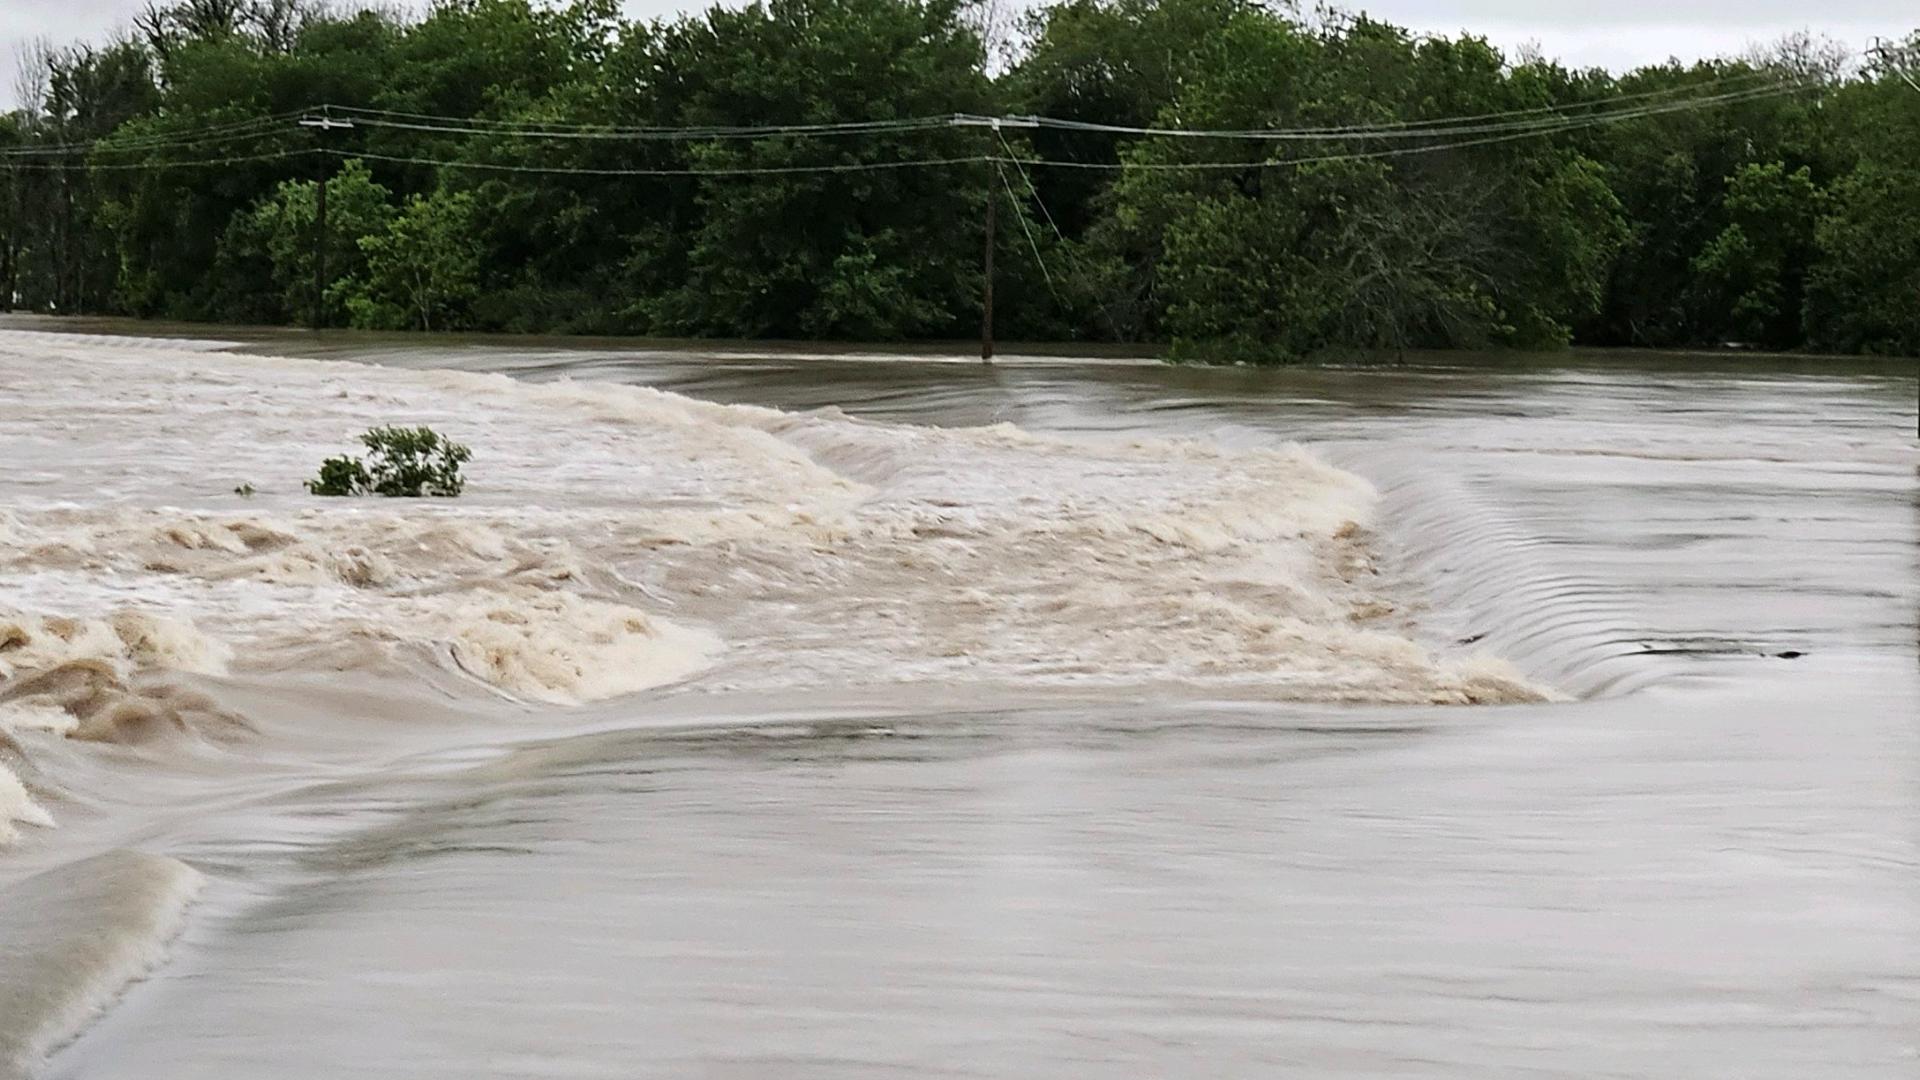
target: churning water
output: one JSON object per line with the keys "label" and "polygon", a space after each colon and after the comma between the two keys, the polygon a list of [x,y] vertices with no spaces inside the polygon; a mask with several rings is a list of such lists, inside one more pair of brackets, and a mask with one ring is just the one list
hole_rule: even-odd
{"label": "churning water", "polygon": [[[1911,1077],[1920,1067],[1920,547],[1910,379],[1875,369],[1701,368],[1693,361],[1263,373],[1048,362],[983,368],[883,358],[335,344],[326,363],[186,343],[0,332],[0,845],[0,1074],[135,1078],[380,1077],[1340,1076]],[[455,504],[323,504],[297,493],[316,461],[382,422],[425,422],[475,445],[471,492]]]}

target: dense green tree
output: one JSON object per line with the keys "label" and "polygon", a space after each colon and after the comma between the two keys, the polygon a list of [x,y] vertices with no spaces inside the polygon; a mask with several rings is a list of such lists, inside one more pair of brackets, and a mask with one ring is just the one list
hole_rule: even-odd
{"label": "dense green tree", "polygon": [[32,272],[21,282],[29,304],[71,313],[111,309],[116,274],[112,232],[117,222],[109,206],[114,177],[88,168],[87,151],[93,141],[106,138],[124,123],[153,109],[159,97],[147,52],[131,41],[116,41],[102,48],[81,45],[42,55],[44,96],[26,123],[33,136],[28,155],[19,160],[22,170],[39,173],[25,189],[30,198],[19,209],[23,219],[43,222],[39,245],[21,256]]}
{"label": "dense green tree", "polygon": [[27,235],[26,198],[31,177],[21,158],[30,137],[22,113],[0,115],[0,312],[12,310],[19,281],[19,262],[25,249]]}
{"label": "dense green tree", "polygon": [[[260,276],[243,252],[225,245],[230,223],[276,195],[288,177],[311,180],[328,171],[331,163],[311,156],[317,136],[291,122],[300,111],[318,103],[366,105],[384,84],[401,28],[377,14],[362,12],[336,20],[276,3],[282,20],[298,20],[288,41],[238,28],[195,37],[179,29],[160,58],[165,109],[128,121],[94,151],[95,162],[118,178],[109,197],[115,211],[119,306],[134,314],[249,321],[303,317],[307,305],[286,306],[284,285]],[[178,162],[218,160],[218,167],[180,167]]]}
{"label": "dense green tree", "polygon": [[[1206,360],[1287,361],[1331,350],[1593,344],[1683,346],[1731,342],[1881,352],[1920,350],[1920,95],[1891,67],[1850,65],[1829,46],[1802,36],[1743,59],[1661,64],[1617,75],[1504,54],[1480,38],[1419,35],[1377,20],[1270,0],[1063,0],[1027,16],[1019,40],[990,49],[988,0],[767,0],[652,24],[626,21],[616,0],[434,0],[418,14],[333,7],[318,0],[159,0],[136,17],[134,39],[32,53],[20,111],[0,118],[0,306],[261,322],[305,321],[311,310],[315,194],[326,177],[331,231],[324,315],[363,326],[877,339],[968,336],[980,313],[983,216],[994,206],[998,326],[1009,336],[1168,342],[1176,355]],[[997,129],[947,122],[954,115],[1046,116],[1068,122]],[[1233,131],[1232,137],[1167,136],[1167,129]]]}
{"label": "dense green tree", "polygon": [[[1807,273],[1805,323],[1810,345],[1827,350],[1920,355],[1920,158],[1920,93],[1898,72],[1878,66],[1836,92],[1831,113],[1851,169],[1830,186],[1815,231],[1816,257]],[[1920,33],[1906,42],[1909,56],[1920,56]]]}
{"label": "dense green tree", "polygon": [[[1377,147],[1336,137],[1320,139],[1149,140],[1129,152],[1133,164],[1113,190],[1114,211],[1093,238],[1109,259],[1135,268],[1148,312],[1164,312],[1163,330],[1183,357],[1258,361],[1295,358],[1329,347],[1382,348],[1564,343],[1572,321],[1593,311],[1620,232],[1617,206],[1596,165],[1572,150],[1539,141],[1443,150],[1415,138]],[[1215,38],[1213,62],[1186,79],[1165,114],[1190,127],[1249,131],[1327,129],[1522,109],[1538,102],[1538,89],[1508,78],[1502,56],[1482,41],[1424,39],[1364,18],[1316,29],[1256,11],[1242,15]]]}
{"label": "dense green tree", "polygon": [[[1589,138],[1590,154],[1607,164],[1609,182],[1631,224],[1628,239],[1611,269],[1606,299],[1598,318],[1582,327],[1586,338],[1602,344],[1677,346],[1757,339],[1752,316],[1734,311],[1737,296],[1725,292],[1730,284],[1749,292],[1751,284],[1699,282],[1701,254],[1719,241],[1741,211],[1726,204],[1735,179],[1748,165],[1777,165],[1790,177],[1805,168],[1816,187],[1830,182],[1833,167],[1823,135],[1824,115],[1820,93],[1739,96],[1783,79],[1820,80],[1820,72],[1802,70],[1808,63],[1790,56],[1763,62],[1706,62],[1684,67],[1676,63],[1638,70],[1619,80],[1612,89],[1657,106],[1689,96],[1726,97],[1720,107],[1671,110],[1598,130]],[[1783,284],[1783,300],[1794,289]]]}
{"label": "dense green tree", "polygon": [[[236,215],[220,241],[218,279],[228,283],[252,282],[255,286],[215,300],[237,317],[253,316],[264,321],[308,321],[314,301],[314,256],[318,242],[317,201],[319,181],[287,181],[249,210]],[[371,273],[362,238],[386,236],[396,214],[391,192],[377,182],[363,162],[347,161],[337,174],[327,179],[328,229],[323,287],[326,323],[337,326],[347,321],[349,298],[363,295]],[[251,313],[246,310],[249,296],[261,302]],[[257,286],[270,281],[270,293]]]}
{"label": "dense green tree", "polygon": [[1728,224],[1692,259],[1694,297],[1703,310],[1697,322],[1704,327],[1725,327],[1736,340],[1778,347],[1790,346],[1800,335],[1805,273],[1810,262],[1822,194],[1805,165],[1791,172],[1780,162],[1744,165],[1729,180],[1722,210]]}
{"label": "dense green tree", "polygon": [[[888,338],[958,332],[978,296],[978,225],[986,178],[947,168],[911,167],[842,172],[777,172],[781,170],[980,155],[988,151],[983,130],[940,128],[819,138],[783,136],[698,143],[689,148],[689,163],[705,170],[776,170],[767,173],[704,178],[694,191],[694,219],[675,235],[657,234],[651,256],[678,273],[680,282],[638,305],[649,327],[663,332],[744,336]],[[808,125],[896,120],[988,111],[991,100],[980,43],[953,0],[776,0],[677,23],[661,35],[658,64],[669,73],[658,91],[677,103],[677,119],[688,125]]]}
{"label": "dense green tree", "polygon": [[474,198],[466,192],[441,192],[410,198],[384,229],[361,236],[358,243],[365,260],[365,278],[344,278],[349,293],[345,301],[356,326],[380,329],[462,329],[471,325],[471,308],[479,292],[482,251],[477,232]]}
{"label": "dense green tree", "polygon": [[1814,344],[1839,351],[1920,355],[1920,215],[1920,171],[1868,163],[1838,182],[1831,195],[1832,211],[1818,223],[1817,240],[1821,257],[1810,273],[1808,321]]}

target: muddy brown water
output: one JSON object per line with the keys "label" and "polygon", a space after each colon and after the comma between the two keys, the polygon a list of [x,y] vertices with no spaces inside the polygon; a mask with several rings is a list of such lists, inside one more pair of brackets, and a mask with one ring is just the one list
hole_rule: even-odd
{"label": "muddy brown water", "polygon": [[50,1064],[53,1077],[1376,1077],[1906,1078],[1920,1073],[1920,528],[1910,378],[1896,368],[1763,364],[1703,369],[1685,357],[1522,365],[1460,357],[1412,368],[1264,373],[1050,362],[981,368],[916,358],[720,355],[634,349],[381,344],[338,351],[383,364],[650,385],[701,398],[935,426],[1008,423],[1038,433],[1197,437],[1248,449],[1296,439],[1379,488],[1392,558],[1427,583],[1438,632],[1492,650],[1573,700],[1492,708],[1294,705],[1199,697],[938,687],[608,708],[591,732],[464,745],[454,724],[370,770],[317,777],[282,767],[179,798],[197,811],[161,817],[140,842],[203,869],[212,884],[167,962]]}

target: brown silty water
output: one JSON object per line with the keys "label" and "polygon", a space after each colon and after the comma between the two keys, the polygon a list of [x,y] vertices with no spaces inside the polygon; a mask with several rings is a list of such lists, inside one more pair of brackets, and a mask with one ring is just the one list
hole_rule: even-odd
{"label": "brown silty water", "polygon": [[[0,828],[0,1071],[65,1076],[1545,1076],[1904,1077],[1920,1066],[1919,545],[1910,379],[1891,366],[1450,357],[1400,369],[1260,373],[1046,360],[977,368],[923,357],[284,338],[244,344],[45,333],[0,331],[2,669]],[[475,446],[468,495],[433,503],[314,500],[298,483],[371,423],[428,423]]]}

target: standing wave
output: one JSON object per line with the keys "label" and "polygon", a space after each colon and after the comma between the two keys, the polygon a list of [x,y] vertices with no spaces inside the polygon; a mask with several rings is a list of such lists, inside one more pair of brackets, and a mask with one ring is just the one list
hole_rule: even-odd
{"label": "standing wave", "polygon": [[185,924],[188,908],[204,884],[201,874],[175,859],[119,849],[34,876],[0,891],[0,1080],[15,1080],[32,1074],[49,1053],[79,1033],[88,1022],[161,961],[168,945]]}

